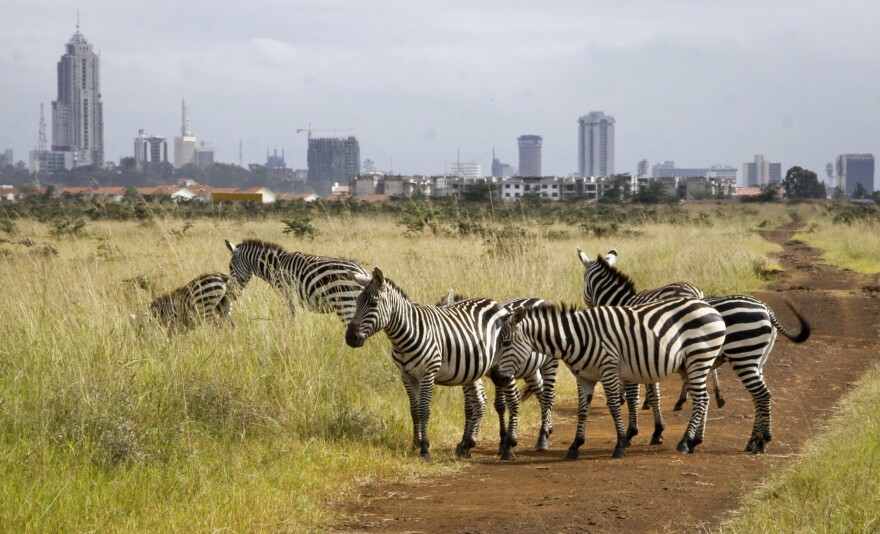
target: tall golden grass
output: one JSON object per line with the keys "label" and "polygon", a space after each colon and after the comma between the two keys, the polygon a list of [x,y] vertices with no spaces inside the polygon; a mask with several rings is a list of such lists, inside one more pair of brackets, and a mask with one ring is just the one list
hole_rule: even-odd
{"label": "tall golden grass", "polygon": [[[583,272],[574,250],[577,244],[592,256],[614,248],[620,252],[620,266],[644,289],[682,279],[698,284],[709,294],[742,293],[760,288],[771,265],[765,254],[774,249],[751,230],[786,220],[785,209],[708,206],[693,208],[707,213],[698,227],[665,222],[633,226],[615,237],[594,238],[573,226],[518,220],[515,237],[404,235],[404,228],[390,217],[326,217],[314,222],[321,234],[314,241],[291,239],[280,221],[183,221],[165,217],[148,223],[89,223],[82,236],[52,236],[49,227],[32,221],[18,221],[18,235],[7,237],[0,256],[0,457],[0,523],[11,531],[75,531],[308,530],[339,517],[333,504],[362,481],[438,474],[463,467],[450,455],[463,427],[461,389],[441,387],[435,396],[430,432],[436,461],[426,464],[408,450],[411,433],[407,399],[381,334],[356,351],[344,345],[344,325],[334,316],[299,311],[294,318],[267,284],[254,280],[233,307],[235,328],[207,325],[170,337],[156,327],[136,328],[128,313],[144,311],[152,298],[207,271],[226,271],[229,257],[223,241],[256,237],[306,252],[353,258],[368,267],[377,265],[416,301],[432,303],[449,290],[501,300],[525,296],[580,303]],[[521,446],[529,446],[540,421],[536,403],[526,403]],[[497,430],[494,412],[485,416],[479,447],[495,447]],[[572,381],[562,371],[559,398],[574,397]]]}

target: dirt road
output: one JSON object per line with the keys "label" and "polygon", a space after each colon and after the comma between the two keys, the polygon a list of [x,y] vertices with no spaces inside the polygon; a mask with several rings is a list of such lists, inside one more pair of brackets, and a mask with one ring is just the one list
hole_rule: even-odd
{"label": "dirt road", "polygon": [[[522,435],[515,462],[496,461],[490,440],[484,440],[475,451],[473,465],[458,475],[402,484],[380,484],[363,486],[344,511],[355,519],[337,526],[338,531],[373,532],[673,532],[719,524],[725,513],[738,507],[744,495],[769,474],[785,467],[813,435],[822,431],[839,398],[852,388],[852,383],[877,361],[880,305],[878,276],[863,276],[819,263],[819,251],[790,240],[797,225],[796,221],[766,234],[766,238],[785,247],[778,260],[785,270],[775,279],[770,291],[753,295],[771,305],[783,324],[797,329],[797,323],[781,300],[787,294],[810,321],[814,331],[809,341],[797,346],[780,336],[764,372],[773,394],[773,440],[764,456],[743,453],[753,422],[754,409],[750,397],[727,365],[719,372],[728,402],[723,409],[711,408],[705,441],[693,455],[681,455],[674,450],[690,415],[690,403],[683,412],[671,412],[679,383],[673,379],[665,385],[662,399],[667,426],[664,445],[649,447],[651,416],[641,418],[642,431],[623,459],[612,461],[613,427],[602,397],[594,401],[579,461],[563,460],[576,424],[576,398],[557,403],[551,451],[539,453],[529,450],[535,436]],[[488,411],[484,424],[493,426],[494,411]]]}

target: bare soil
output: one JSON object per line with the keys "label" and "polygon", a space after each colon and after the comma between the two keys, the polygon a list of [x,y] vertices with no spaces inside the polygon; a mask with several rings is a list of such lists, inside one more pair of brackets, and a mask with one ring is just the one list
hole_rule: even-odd
{"label": "bare soil", "polygon": [[877,364],[880,305],[878,275],[864,276],[821,263],[819,251],[790,239],[800,224],[796,221],[763,235],[785,248],[776,258],[785,271],[774,276],[770,290],[753,295],[769,304],[789,330],[797,331],[798,322],[782,302],[787,295],[811,323],[813,336],[805,343],[797,346],[780,335],[764,371],[773,395],[773,439],[762,456],[743,453],[752,425],[754,410],[749,394],[726,365],[719,372],[727,404],[719,410],[712,401],[705,441],[692,455],[680,455],[675,449],[690,416],[690,402],[682,412],[672,412],[679,385],[675,379],[664,384],[662,401],[667,426],[664,445],[648,446],[652,425],[649,411],[640,418],[642,433],[635,438],[624,459],[610,459],[614,443],[613,426],[602,396],[593,401],[585,444],[577,461],[563,459],[575,432],[577,399],[561,399],[557,402],[551,449],[543,453],[530,450],[536,436],[522,434],[514,463],[497,461],[489,428],[495,428],[494,410],[487,409],[482,441],[474,451],[470,466],[457,475],[402,483],[378,483],[361,486],[341,510],[349,520],[333,529],[354,532],[680,532],[715,526],[763,479],[793,462],[810,438],[823,431],[838,402],[866,370]]}

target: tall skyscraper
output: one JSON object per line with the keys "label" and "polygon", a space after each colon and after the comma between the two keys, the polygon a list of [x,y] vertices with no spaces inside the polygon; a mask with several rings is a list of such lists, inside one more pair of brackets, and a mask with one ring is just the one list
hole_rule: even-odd
{"label": "tall skyscraper", "polygon": [[101,166],[104,162],[103,113],[100,88],[100,59],[81,33],[77,22],[76,31],[66,46],[66,52],[57,63],[57,100],[52,102],[52,150],[59,152],[71,152],[73,156],[73,166],[96,165]]}
{"label": "tall skyscraper", "polygon": [[185,100],[182,100],[181,111],[181,135],[174,138],[174,167],[179,168],[188,164],[196,164],[196,154],[197,142],[196,137],[189,132],[189,125],[186,105]]}
{"label": "tall skyscraper", "polygon": [[307,155],[308,171],[308,183],[317,195],[325,196],[329,194],[334,183],[349,184],[351,178],[357,176],[360,172],[360,156],[358,140],[353,135],[346,138],[309,138]]}
{"label": "tall skyscraper", "polygon": [[514,171],[511,165],[502,162],[495,156],[494,147],[493,149],[492,165],[491,172],[491,176],[498,178],[508,178],[514,175]]}
{"label": "tall skyscraper", "polygon": [[859,183],[870,193],[875,190],[874,179],[874,158],[872,154],[844,154],[837,157],[836,166],[839,181],[839,185],[845,192],[846,196],[853,196]]}
{"label": "tall skyscraper", "polygon": [[601,111],[593,111],[587,115],[579,117],[578,174],[583,177],[591,176],[602,177],[614,175],[614,151],[615,121],[614,117]]}
{"label": "tall skyscraper", "polygon": [[537,135],[524,135],[518,137],[519,157],[519,170],[518,175],[522,177],[538,177],[542,176],[541,170],[542,160],[541,150],[542,148],[542,137]]}

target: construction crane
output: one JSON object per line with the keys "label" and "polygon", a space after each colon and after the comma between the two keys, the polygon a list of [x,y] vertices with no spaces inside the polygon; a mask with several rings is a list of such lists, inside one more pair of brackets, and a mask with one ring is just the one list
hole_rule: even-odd
{"label": "construction crane", "polygon": [[351,131],[355,131],[355,129],[348,128],[342,129],[313,129],[310,122],[308,128],[298,128],[295,133],[307,132],[307,140],[311,142],[312,136],[312,132],[328,132]]}

